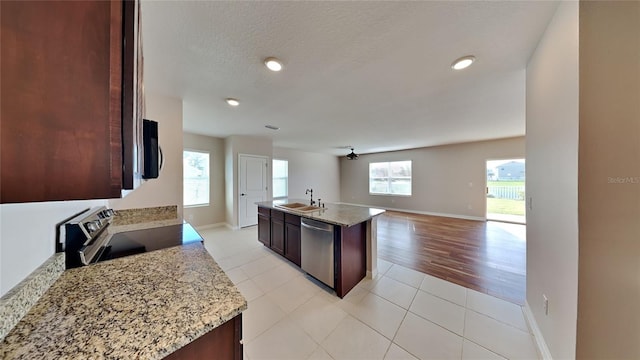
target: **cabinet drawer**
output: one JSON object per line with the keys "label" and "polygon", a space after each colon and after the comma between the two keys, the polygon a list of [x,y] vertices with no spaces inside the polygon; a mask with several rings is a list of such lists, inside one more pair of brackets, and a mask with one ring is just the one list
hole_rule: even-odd
{"label": "cabinet drawer", "polygon": [[271,216],[271,209],[264,207],[258,207],[258,213],[264,216],[269,217]]}
{"label": "cabinet drawer", "polygon": [[276,210],[272,210],[271,212],[271,216],[273,219],[284,220],[285,216],[285,213],[281,211]]}
{"label": "cabinet drawer", "polygon": [[295,215],[291,214],[285,213],[285,222],[288,223],[298,226],[300,226],[300,216]]}

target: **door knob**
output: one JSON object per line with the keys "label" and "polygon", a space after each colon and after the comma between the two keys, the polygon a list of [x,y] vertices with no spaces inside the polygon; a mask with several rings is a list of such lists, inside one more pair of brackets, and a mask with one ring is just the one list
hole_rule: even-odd
{"label": "door knob", "polygon": [[241,193],[241,196],[245,196],[245,193]]}

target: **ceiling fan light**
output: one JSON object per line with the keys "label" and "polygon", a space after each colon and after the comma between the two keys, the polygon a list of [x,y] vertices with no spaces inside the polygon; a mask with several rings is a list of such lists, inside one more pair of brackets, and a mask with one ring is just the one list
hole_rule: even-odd
{"label": "ceiling fan light", "polygon": [[346,157],[349,160],[357,160],[359,156],[359,155],[355,153],[353,148],[351,148],[351,153],[347,154]]}

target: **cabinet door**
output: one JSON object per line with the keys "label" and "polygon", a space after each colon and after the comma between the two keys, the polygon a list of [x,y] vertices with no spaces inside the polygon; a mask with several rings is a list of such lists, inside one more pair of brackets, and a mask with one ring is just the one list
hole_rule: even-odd
{"label": "cabinet door", "polygon": [[297,265],[301,266],[301,229],[299,224],[297,225],[290,223],[285,223],[285,252],[284,256],[291,261]]}
{"label": "cabinet door", "polygon": [[268,247],[271,247],[271,225],[270,218],[266,216],[259,214],[258,217],[258,240]]}
{"label": "cabinet door", "polygon": [[190,343],[165,357],[164,360],[189,360],[212,359],[218,359],[241,360],[243,357],[243,345],[241,344],[242,332],[242,313],[234,318],[194,340]]}
{"label": "cabinet door", "polygon": [[283,220],[276,219],[272,217],[271,222],[271,249],[281,255],[284,255],[284,248],[285,228],[284,226],[285,224]]}
{"label": "cabinet door", "polygon": [[129,190],[135,189],[143,183],[142,172],[144,153],[142,146],[143,142],[142,134],[144,113],[143,68],[142,34],[140,19],[140,1],[124,1],[123,12],[123,45],[122,82],[123,86],[122,93],[122,152],[123,156],[122,173],[122,189]]}
{"label": "cabinet door", "polygon": [[122,182],[122,102],[122,14],[123,6],[121,1],[83,1],[63,2],[1,1],[1,90],[0,161],[1,203],[107,198],[120,197]]}

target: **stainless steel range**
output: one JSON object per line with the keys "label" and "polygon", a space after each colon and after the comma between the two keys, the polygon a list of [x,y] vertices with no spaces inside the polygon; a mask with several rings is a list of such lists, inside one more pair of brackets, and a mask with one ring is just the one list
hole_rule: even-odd
{"label": "stainless steel range", "polygon": [[108,209],[103,206],[86,210],[67,220],[59,226],[59,234],[56,246],[56,252],[65,252],[67,269],[90,264],[97,261],[104,250],[109,239],[109,235],[107,230],[115,213],[112,209]]}
{"label": "stainless steel range", "polygon": [[113,210],[101,207],[86,210],[65,221],[59,225],[59,233],[56,245],[56,252],[65,252],[67,269],[88,265],[94,263],[190,243],[204,241],[198,232],[188,223],[121,232],[112,234],[108,230],[113,218],[116,214]]}

